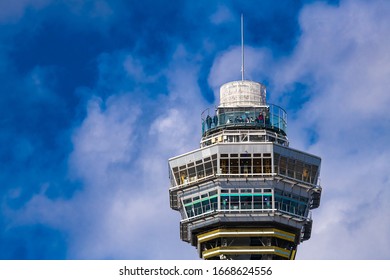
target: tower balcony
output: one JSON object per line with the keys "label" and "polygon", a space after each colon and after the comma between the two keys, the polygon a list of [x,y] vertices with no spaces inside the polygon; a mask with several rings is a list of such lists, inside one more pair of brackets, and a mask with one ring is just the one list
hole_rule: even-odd
{"label": "tower balcony", "polygon": [[201,115],[202,123],[202,138],[221,130],[228,129],[237,129],[241,128],[248,129],[265,129],[277,132],[285,136],[287,135],[287,113],[281,107],[271,104],[267,105],[254,107],[233,107],[229,108],[225,107],[219,107],[216,111],[214,115],[210,115],[210,109],[206,109]]}

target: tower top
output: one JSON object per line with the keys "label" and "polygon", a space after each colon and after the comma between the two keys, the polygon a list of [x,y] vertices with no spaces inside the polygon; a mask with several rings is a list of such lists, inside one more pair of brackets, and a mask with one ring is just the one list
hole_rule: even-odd
{"label": "tower top", "polygon": [[223,84],[220,88],[220,107],[255,107],[262,106],[266,105],[266,87],[258,82],[243,80],[241,81],[236,81],[230,82]]}

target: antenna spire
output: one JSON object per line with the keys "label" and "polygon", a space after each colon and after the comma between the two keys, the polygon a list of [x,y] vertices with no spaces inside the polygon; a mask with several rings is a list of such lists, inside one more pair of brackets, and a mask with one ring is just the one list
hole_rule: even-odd
{"label": "antenna spire", "polygon": [[244,36],[243,19],[243,14],[241,14],[241,58],[242,62],[241,69],[241,73],[242,81],[244,81]]}

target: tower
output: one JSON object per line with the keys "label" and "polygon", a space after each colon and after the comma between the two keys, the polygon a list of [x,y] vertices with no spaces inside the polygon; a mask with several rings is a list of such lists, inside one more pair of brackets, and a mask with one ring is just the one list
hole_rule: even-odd
{"label": "tower", "polygon": [[169,176],[172,184],[169,190],[171,208],[180,212],[181,216],[180,227],[180,238],[198,248],[199,257],[206,259],[295,259],[298,243],[310,239],[312,226],[311,210],[319,207],[322,189],[319,185],[320,157],[290,148],[287,136],[287,114],[280,106],[266,103],[266,87],[260,83],[244,80],[244,55],[243,14],[241,16],[242,80],[226,83],[220,87],[220,104],[213,113],[208,108],[201,114],[202,128],[202,136],[199,149],[169,159]]}
{"label": "tower", "polygon": [[287,114],[281,107],[266,103],[266,89],[264,85],[252,81],[242,80],[226,83],[220,87],[220,104],[213,113],[206,109],[202,114],[202,136],[199,149],[169,159],[169,172],[171,183],[169,191],[171,208],[180,212],[181,216],[180,227],[180,238],[198,248],[199,257],[206,259],[294,259],[298,244],[310,238],[312,226],[311,210],[319,207],[322,189],[318,183],[321,158],[289,147],[287,135]]}

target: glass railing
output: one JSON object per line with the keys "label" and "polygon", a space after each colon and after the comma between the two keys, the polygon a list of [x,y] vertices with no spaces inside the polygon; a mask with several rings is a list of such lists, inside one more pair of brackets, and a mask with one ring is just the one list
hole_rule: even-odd
{"label": "glass railing", "polygon": [[270,129],[285,135],[287,134],[287,114],[281,107],[271,104],[264,107],[245,109],[238,108],[235,110],[230,108],[229,110],[224,108],[223,111],[212,116],[205,110],[202,115],[202,136],[205,136],[209,132],[223,128],[232,127],[250,127]]}

